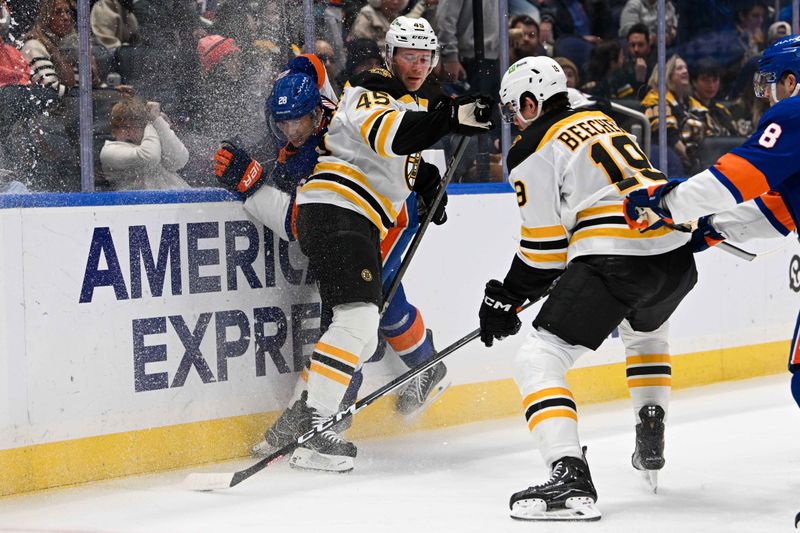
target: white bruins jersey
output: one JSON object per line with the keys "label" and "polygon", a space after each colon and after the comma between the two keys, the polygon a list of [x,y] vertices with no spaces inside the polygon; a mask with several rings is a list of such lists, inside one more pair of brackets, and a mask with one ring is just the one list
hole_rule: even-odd
{"label": "white bruins jersey", "polygon": [[404,119],[408,112],[427,111],[427,101],[411,94],[385,69],[374,69],[361,76],[346,85],[326,135],[319,149],[320,156],[311,178],[300,190],[297,197],[297,205],[317,203],[331,204],[360,213],[369,219],[379,230],[382,239],[396,219],[412,189],[421,160],[420,151],[439,139],[429,137],[430,142],[409,155],[394,153],[401,127],[409,134],[409,121]]}
{"label": "white bruins jersey", "polygon": [[516,193],[522,219],[520,245],[517,255],[527,266],[542,269],[564,269],[571,259],[586,255],[655,255],[676,249],[690,240],[688,234],[663,228],[643,233],[629,228],[623,216],[622,206],[625,195],[635,189],[652,185],[666,177],[654,168],[633,137],[621,128],[607,115],[593,108],[581,108],[576,110],[566,110],[540,118],[518,136],[508,154],[509,180]]}

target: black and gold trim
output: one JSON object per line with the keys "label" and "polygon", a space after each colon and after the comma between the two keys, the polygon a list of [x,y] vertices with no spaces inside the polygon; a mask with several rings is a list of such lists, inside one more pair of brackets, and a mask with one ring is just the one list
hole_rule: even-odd
{"label": "black and gold trim", "polygon": [[577,408],[572,394],[569,389],[562,387],[550,387],[533,393],[526,396],[523,400],[523,407],[525,410],[525,418],[530,431],[533,431],[536,426],[542,421],[555,418],[570,419],[577,422]]}

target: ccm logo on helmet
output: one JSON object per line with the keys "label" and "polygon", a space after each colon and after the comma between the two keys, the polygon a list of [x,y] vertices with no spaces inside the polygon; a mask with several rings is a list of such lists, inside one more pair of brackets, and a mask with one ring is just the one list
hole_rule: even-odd
{"label": "ccm logo on helmet", "polygon": [[512,304],[508,303],[509,304],[504,304],[485,295],[484,299],[484,303],[489,306],[489,307],[507,312],[511,312],[512,308]]}

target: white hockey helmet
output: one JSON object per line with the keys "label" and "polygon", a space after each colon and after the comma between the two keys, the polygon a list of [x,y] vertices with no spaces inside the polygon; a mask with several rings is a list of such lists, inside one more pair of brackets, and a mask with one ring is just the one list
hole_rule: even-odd
{"label": "white hockey helmet", "polygon": [[430,24],[426,19],[422,18],[415,19],[404,16],[398,16],[391,24],[385,36],[385,57],[388,68],[392,71],[392,59],[395,48],[401,48],[430,50],[432,54],[430,72],[435,68],[438,63],[440,54],[438,38]]}
{"label": "white hockey helmet", "polygon": [[[542,103],[558,93],[567,93],[567,83],[566,76],[559,64],[551,58],[546,56],[524,57],[511,65],[503,76],[500,89],[501,111],[505,122],[513,123],[515,116],[524,122],[529,123],[537,119],[541,113]],[[524,119],[520,113],[521,105],[521,96],[526,93],[532,93],[538,104],[537,115],[531,119]]]}

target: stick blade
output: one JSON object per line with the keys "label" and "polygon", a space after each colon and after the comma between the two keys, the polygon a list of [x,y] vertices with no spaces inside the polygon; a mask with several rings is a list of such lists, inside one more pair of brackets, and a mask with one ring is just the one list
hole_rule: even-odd
{"label": "stick blade", "polygon": [[205,492],[230,488],[233,484],[234,473],[191,473],[185,479],[183,483],[183,487],[188,490]]}

